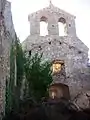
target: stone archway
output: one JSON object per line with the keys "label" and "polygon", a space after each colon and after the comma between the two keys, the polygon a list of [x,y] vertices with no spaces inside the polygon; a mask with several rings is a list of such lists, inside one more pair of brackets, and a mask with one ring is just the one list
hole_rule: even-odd
{"label": "stone archway", "polygon": [[49,97],[53,99],[56,98],[64,98],[69,100],[70,98],[69,87],[67,85],[60,83],[55,83],[51,85],[49,89]]}

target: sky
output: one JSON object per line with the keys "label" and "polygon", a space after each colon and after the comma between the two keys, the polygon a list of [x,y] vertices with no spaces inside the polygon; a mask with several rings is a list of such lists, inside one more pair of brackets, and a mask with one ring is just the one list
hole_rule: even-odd
{"label": "sky", "polygon": [[[90,0],[52,0],[53,5],[54,5],[65,11],[70,13],[76,16],[76,21],[75,19],[76,25],[76,29],[77,35],[89,48],[90,50]],[[19,37],[21,42],[25,40],[30,34],[30,25],[28,21],[28,16],[29,14],[41,9],[48,6],[49,4],[49,0],[7,0],[11,2],[12,9],[11,7],[12,13],[13,21],[15,29],[16,32],[18,37]]]}

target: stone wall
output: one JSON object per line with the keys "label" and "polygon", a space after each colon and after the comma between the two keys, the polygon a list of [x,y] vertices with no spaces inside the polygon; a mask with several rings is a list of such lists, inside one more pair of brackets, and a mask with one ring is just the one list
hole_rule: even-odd
{"label": "stone wall", "polygon": [[10,3],[5,0],[0,0],[0,118],[5,112],[5,93],[6,83],[6,79],[9,78],[9,62],[10,50],[10,46],[12,42],[15,38],[15,33],[12,21],[12,15],[10,9],[11,9],[10,4]]}
{"label": "stone wall", "polygon": [[[33,54],[37,52],[42,53],[43,53],[43,59],[45,60],[49,59],[52,63],[53,60],[63,60],[65,64],[66,79],[65,80],[61,80],[59,76],[57,76],[55,81],[57,82],[61,82],[68,85],[70,89],[71,95],[72,96],[76,95],[78,92],[79,91],[83,89],[90,89],[90,84],[89,80],[90,76],[90,68],[87,67],[88,59],[88,50],[89,50],[85,44],[78,38],[76,34],[75,21],[75,16],[72,15],[52,5],[50,5],[50,6],[36,12],[31,14],[28,18],[30,22],[30,34],[26,40],[22,43],[23,49],[27,51],[28,53]],[[65,18],[64,19],[66,22],[67,36],[59,36],[58,20],[61,18]],[[48,24],[48,35],[44,36],[40,36],[40,23],[41,19],[46,21]],[[44,19],[45,17],[46,19],[46,20]]]}

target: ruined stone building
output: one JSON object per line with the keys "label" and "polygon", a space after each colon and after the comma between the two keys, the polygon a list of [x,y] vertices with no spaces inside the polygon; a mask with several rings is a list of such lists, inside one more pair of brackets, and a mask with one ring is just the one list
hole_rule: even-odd
{"label": "ruined stone building", "polygon": [[[75,21],[75,16],[72,15],[56,7],[51,3],[50,3],[49,7],[47,7],[34,13],[30,14],[28,18],[30,23],[30,34],[26,40],[22,43],[23,47],[23,49],[27,51],[29,55],[36,53],[36,52],[43,53],[43,60],[48,60],[52,62],[53,79],[53,83],[56,83],[56,87],[58,82],[59,83],[65,86],[62,89],[66,86],[68,86],[72,97],[76,96],[78,92],[84,91],[88,91],[90,88],[90,84],[89,80],[90,76],[90,69],[87,65],[88,61],[88,50],[89,50],[85,44],[78,38],[76,34]],[[11,3],[5,0],[0,0],[0,115],[4,113],[5,107],[5,98],[6,78],[9,77],[9,64],[10,46],[12,42],[15,38],[15,32],[12,20],[11,7]],[[63,30],[62,35],[60,29],[60,24],[64,25],[63,26]],[[45,28],[41,29],[42,24],[40,23],[44,22],[46,26]],[[66,87],[64,91],[65,95],[68,88],[67,89]],[[43,35],[41,34],[45,29],[45,33]]]}
{"label": "ruined stone building", "polygon": [[15,33],[12,20],[11,7],[11,3],[5,0],[0,0],[0,115],[3,114],[4,114],[5,106],[5,96],[6,80],[8,76],[9,78],[9,60],[10,50],[10,46],[15,37]]}
{"label": "ruined stone building", "polygon": [[[81,91],[88,90],[90,89],[90,78],[89,67],[87,66],[88,60],[88,47],[78,38],[76,34],[75,21],[75,16],[72,15],[56,7],[55,7],[51,2],[49,6],[38,11],[29,15],[28,18],[28,19],[30,23],[30,34],[24,42],[22,43],[24,50],[26,50],[28,53],[30,55],[37,52],[42,53],[43,53],[43,59],[45,60],[49,60],[52,62],[53,78],[53,82],[57,83],[61,83],[66,85],[68,86],[70,91],[70,95],[73,97],[78,93]],[[41,24],[43,21],[46,25],[46,28],[43,28],[44,31],[46,29],[47,33],[46,31],[44,35],[41,35]],[[60,35],[60,29],[59,24],[63,24],[64,30],[64,34]]]}

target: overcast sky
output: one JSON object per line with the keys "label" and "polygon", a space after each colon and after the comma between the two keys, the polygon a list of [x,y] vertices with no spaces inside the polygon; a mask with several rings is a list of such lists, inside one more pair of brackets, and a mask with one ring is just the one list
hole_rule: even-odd
{"label": "overcast sky", "polygon": [[[76,27],[77,35],[90,49],[90,0],[52,0],[52,3],[56,6],[76,16]],[[49,4],[49,0],[7,0],[12,2],[12,12],[13,20],[15,28],[17,34],[20,39],[21,42],[26,39],[26,38],[30,33],[30,26],[28,20],[28,15],[31,13],[48,6]]]}

